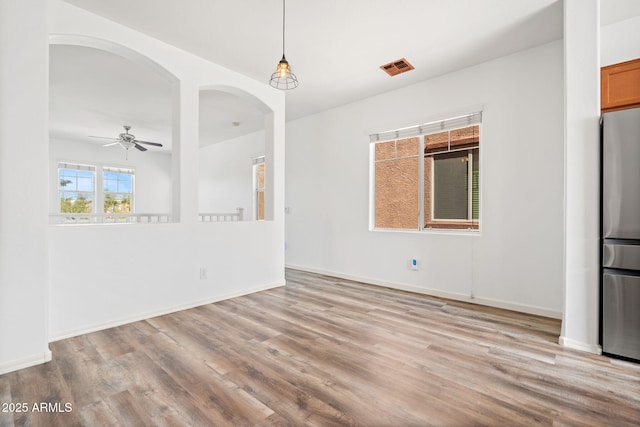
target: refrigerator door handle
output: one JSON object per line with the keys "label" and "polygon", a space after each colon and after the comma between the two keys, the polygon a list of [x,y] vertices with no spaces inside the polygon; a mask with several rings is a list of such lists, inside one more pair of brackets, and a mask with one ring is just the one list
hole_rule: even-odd
{"label": "refrigerator door handle", "polygon": [[603,267],[608,268],[631,270],[640,270],[640,245],[636,244],[623,244],[605,243],[603,246],[603,261]]}

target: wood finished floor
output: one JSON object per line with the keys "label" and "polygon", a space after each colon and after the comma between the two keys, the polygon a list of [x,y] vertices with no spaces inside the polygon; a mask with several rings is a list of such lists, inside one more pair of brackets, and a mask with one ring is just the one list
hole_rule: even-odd
{"label": "wood finished floor", "polygon": [[[564,349],[558,345],[559,321],[360,284],[339,279],[295,271],[287,271],[287,286],[52,343],[53,362],[0,376],[0,403],[28,403],[29,412],[0,413],[0,426],[94,426],[111,425],[206,426],[355,425],[382,426],[553,425],[628,426],[640,424],[640,365]],[[66,402],[72,404],[72,412],[32,412],[33,403],[49,402],[62,411]]]}

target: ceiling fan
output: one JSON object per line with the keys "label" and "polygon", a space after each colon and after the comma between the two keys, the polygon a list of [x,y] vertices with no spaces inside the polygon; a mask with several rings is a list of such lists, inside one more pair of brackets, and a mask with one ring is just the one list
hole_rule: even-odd
{"label": "ceiling fan", "polygon": [[110,137],[96,136],[89,136],[93,138],[109,139],[115,141],[102,145],[106,147],[116,145],[118,144],[127,150],[133,147],[141,151],[146,151],[148,149],[139,144],[149,145],[158,147],[162,147],[163,145],[159,143],[139,140],[135,138],[135,135],[128,133],[132,126],[124,125],[125,133],[120,133],[117,138]]}

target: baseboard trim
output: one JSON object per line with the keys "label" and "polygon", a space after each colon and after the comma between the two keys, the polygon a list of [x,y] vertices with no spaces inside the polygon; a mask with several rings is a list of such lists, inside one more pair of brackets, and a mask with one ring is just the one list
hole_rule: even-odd
{"label": "baseboard trim", "polygon": [[477,297],[472,298],[465,294],[451,292],[427,288],[418,287],[413,285],[385,281],[369,277],[359,276],[338,272],[297,265],[288,264],[284,266],[290,269],[326,275],[347,280],[351,280],[373,285],[433,296],[443,298],[514,311],[545,317],[557,319],[562,319],[562,313],[557,311],[535,306],[514,303],[487,298]]}
{"label": "baseboard trim", "polygon": [[574,340],[563,336],[560,336],[559,340],[559,344],[564,347],[577,350],[591,353],[599,355],[603,354],[602,353],[602,349],[600,345],[595,345],[586,343],[579,341]]}
{"label": "baseboard trim", "polygon": [[149,312],[143,314],[122,318],[107,322],[93,325],[75,330],[71,330],[54,335],[50,337],[49,341],[53,342],[111,328],[120,326],[138,321],[144,320],[189,309],[213,303],[259,292],[284,286],[285,282],[278,282],[260,286],[246,290],[227,294],[207,299],[197,301],[192,303],[175,306],[165,309]]}
{"label": "baseboard trim", "polygon": [[0,375],[30,367],[45,363],[51,361],[52,357],[52,353],[48,348],[45,352],[38,354],[33,355],[23,358],[0,364]]}

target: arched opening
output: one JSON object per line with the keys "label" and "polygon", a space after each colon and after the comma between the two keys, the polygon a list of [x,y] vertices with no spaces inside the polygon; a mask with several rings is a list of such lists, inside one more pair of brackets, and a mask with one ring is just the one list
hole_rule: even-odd
{"label": "arched opening", "polygon": [[[145,57],[125,47],[93,38],[73,36],[52,36],[50,47],[50,221],[57,224],[171,222],[174,215],[173,209],[174,185],[172,166],[172,100],[176,79],[162,67]],[[129,134],[133,142],[128,144]]]}
{"label": "arched opening", "polygon": [[270,109],[263,103],[251,95],[236,88],[217,86],[202,88],[199,95],[199,178],[198,199],[200,220],[204,222],[239,221],[259,221],[273,219],[273,145],[272,124],[273,116]]}

